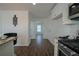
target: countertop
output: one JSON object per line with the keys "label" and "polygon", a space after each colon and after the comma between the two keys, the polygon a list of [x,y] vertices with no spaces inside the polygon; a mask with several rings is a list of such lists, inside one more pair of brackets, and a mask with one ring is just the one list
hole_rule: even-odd
{"label": "countertop", "polygon": [[0,39],[0,45],[6,44],[7,43],[16,39],[16,37],[11,37],[4,39]]}

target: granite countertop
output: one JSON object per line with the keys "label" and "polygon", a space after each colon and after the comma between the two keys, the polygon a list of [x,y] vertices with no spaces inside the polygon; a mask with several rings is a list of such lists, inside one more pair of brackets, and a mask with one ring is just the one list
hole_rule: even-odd
{"label": "granite countertop", "polygon": [[0,39],[0,45],[6,44],[7,43],[16,39],[16,37],[11,37],[4,39]]}

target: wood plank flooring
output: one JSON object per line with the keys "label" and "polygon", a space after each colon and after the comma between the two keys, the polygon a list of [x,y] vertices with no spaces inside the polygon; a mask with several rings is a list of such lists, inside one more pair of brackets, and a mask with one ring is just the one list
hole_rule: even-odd
{"label": "wood plank flooring", "polygon": [[34,39],[32,39],[31,42],[32,43],[28,46],[16,46],[15,49],[15,54],[18,56],[53,56],[54,54],[54,46],[48,41],[50,40],[44,39],[41,44],[37,44],[36,40]]}

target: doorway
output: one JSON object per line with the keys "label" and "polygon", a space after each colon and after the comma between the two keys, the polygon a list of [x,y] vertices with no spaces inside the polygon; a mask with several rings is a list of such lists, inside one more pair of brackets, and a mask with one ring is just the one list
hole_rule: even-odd
{"label": "doorway", "polygon": [[42,29],[42,24],[40,23],[38,24],[36,24],[36,43],[39,45],[41,45],[43,40],[43,36]]}

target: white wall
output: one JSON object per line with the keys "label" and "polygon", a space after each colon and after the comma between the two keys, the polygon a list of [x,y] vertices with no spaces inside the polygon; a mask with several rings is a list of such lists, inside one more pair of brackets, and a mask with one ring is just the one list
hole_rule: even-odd
{"label": "white wall", "polygon": [[[29,26],[28,28],[29,24],[29,20],[28,11],[14,10],[8,10],[4,11],[0,11],[0,23],[2,23],[0,28],[2,29],[1,34],[1,35],[5,33],[14,32],[18,34],[17,45],[21,46],[25,46],[29,44],[30,40],[29,42],[29,36],[28,31],[29,33]],[[18,18],[18,23],[16,27],[13,25],[13,16],[15,13]]]}
{"label": "white wall", "polygon": [[1,14],[0,15],[0,37],[2,33],[2,25]]}

